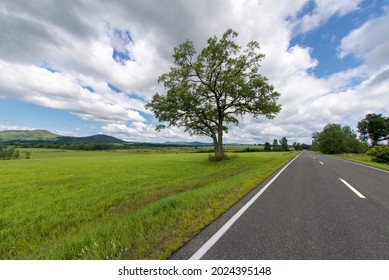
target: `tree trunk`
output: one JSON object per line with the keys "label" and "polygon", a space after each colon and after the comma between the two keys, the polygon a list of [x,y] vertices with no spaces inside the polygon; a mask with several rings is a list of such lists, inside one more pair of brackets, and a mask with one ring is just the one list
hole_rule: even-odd
{"label": "tree trunk", "polygon": [[221,160],[225,158],[224,152],[223,149],[223,139],[222,141],[223,133],[222,127],[220,124],[218,128],[218,133],[217,142],[215,148],[215,159],[217,160]]}
{"label": "tree trunk", "polygon": [[220,160],[224,159],[225,156],[224,153],[223,149],[222,144],[223,143],[219,142],[218,141],[217,146],[215,150],[215,158],[216,160]]}
{"label": "tree trunk", "polygon": [[216,134],[212,134],[212,136],[214,147],[214,151],[216,157],[217,151],[217,149],[218,143]]}

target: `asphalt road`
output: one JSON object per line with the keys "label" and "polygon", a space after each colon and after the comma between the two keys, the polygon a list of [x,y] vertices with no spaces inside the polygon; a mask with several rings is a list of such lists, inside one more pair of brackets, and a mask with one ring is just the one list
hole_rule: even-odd
{"label": "asphalt road", "polygon": [[[275,178],[270,178],[203,231],[181,249],[172,255],[171,259],[275,259],[302,259],[306,260],[339,259],[389,259],[389,172],[375,169],[326,156],[303,152],[296,158]],[[251,206],[244,205],[251,199]],[[253,201],[258,192],[262,193]],[[243,213],[242,207],[248,208]]]}

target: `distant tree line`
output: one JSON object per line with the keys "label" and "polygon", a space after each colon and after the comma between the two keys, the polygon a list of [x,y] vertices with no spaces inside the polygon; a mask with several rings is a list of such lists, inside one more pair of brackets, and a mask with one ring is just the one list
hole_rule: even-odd
{"label": "distant tree line", "polygon": [[[273,141],[272,150],[275,151],[287,151],[289,150],[288,141],[286,137],[281,138],[283,139],[277,140],[279,139],[274,139]],[[268,150],[269,150],[269,144],[266,144],[265,142],[265,149]]]}
{"label": "distant tree line", "polygon": [[298,143],[299,142],[295,142],[290,146],[286,137],[284,137],[279,140],[278,139],[274,139],[272,145],[268,142],[265,143],[264,148],[265,151],[288,151],[292,149],[295,150],[308,150],[312,147],[310,145]]}
{"label": "distant tree line", "polygon": [[302,144],[298,142],[294,142],[292,145],[294,149],[295,150],[299,151],[300,150],[309,150],[311,149],[311,145],[310,145],[303,143]]}
{"label": "distant tree line", "polygon": [[327,124],[321,132],[316,132],[312,134],[312,150],[316,150],[326,154],[359,153],[363,153],[367,152],[376,162],[389,162],[389,146],[381,142],[389,140],[389,118],[385,117],[380,114],[367,114],[364,119],[358,122],[357,129],[360,135],[358,139],[357,133],[348,126],[342,126],[339,124]]}
{"label": "distant tree line", "polygon": [[112,150],[123,149],[122,145],[115,144],[111,143],[66,143],[68,144],[63,144],[58,146],[58,148],[62,149],[71,150],[93,151],[101,151]]}

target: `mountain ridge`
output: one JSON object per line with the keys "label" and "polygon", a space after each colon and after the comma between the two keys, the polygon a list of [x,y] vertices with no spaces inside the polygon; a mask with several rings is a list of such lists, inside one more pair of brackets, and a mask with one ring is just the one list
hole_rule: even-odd
{"label": "mountain ridge", "polygon": [[64,136],[52,133],[52,132],[45,130],[37,129],[39,130],[10,130],[0,131],[0,142],[6,143],[19,142],[35,142],[58,143],[116,143],[121,144],[127,142],[109,135],[101,134],[94,135],[83,137]]}

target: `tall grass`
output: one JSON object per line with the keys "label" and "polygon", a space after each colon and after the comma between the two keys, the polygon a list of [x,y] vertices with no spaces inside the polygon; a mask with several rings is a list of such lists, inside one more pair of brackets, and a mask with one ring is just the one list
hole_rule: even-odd
{"label": "tall grass", "polygon": [[162,259],[167,257],[176,249],[292,157],[296,153],[253,153],[239,154],[226,161],[220,162],[210,162],[205,154],[182,153],[174,154],[145,153],[58,151],[41,149],[32,151],[32,160],[0,161],[0,259]]}

